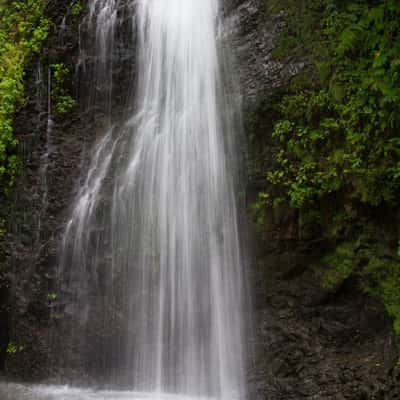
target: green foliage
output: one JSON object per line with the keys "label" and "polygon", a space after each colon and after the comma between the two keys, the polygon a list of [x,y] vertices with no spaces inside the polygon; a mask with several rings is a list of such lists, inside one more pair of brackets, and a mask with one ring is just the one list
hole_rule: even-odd
{"label": "green foliage", "polygon": [[382,300],[389,315],[393,317],[394,321],[394,330],[400,339],[400,257],[394,253],[390,247],[379,241],[379,237],[372,237],[365,234],[359,236],[357,240],[353,242],[345,242],[341,244],[331,253],[327,255],[321,260],[321,264],[314,269],[320,279],[322,287],[328,290],[336,290],[347,279],[352,276],[357,276],[360,283],[361,290],[367,294]]}
{"label": "green foliage", "polygon": [[322,287],[328,290],[334,290],[343,283],[346,279],[350,277],[356,267],[354,243],[344,243],[339,245],[334,252],[327,255],[322,259],[322,264],[326,267],[322,270],[318,271],[320,274]]}
{"label": "green foliage", "polygon": [[250,210],[252,213],[255,221],[258,227],[261,228],[263,227],[266,221],[266,207],[269,203],[269,196],[267,193],[261,192],[258,195],[257,201],[253,202],[250,206]]}
{"label": "green foliage", "polygon": [[7,231],[6,228],[6,221],[2,218],[0,218],[0,239],[4,237]]}
{"label": "green foliage", "polygon": [[83,7],[80,1],[78,0],[73,3],[73,4],[70,11],[72,16],[80,16],[83,11]]}
{"label": "green foliage", "polygon": [[321,17],[331,2],[324,0],[264,0],[264,10],[266,14],[275,13],[280,13],[286,15],[286,28],[280,36],[277,46],[273,49],[272,54],[273,58],[280,59],[298,52],[304,53],[304,49],[311,49],[322,57],[326,54],[325,40],[316,40],[315,33],[320,31],[323,23]]}
{"label": "green foliage", "polygon": [[276,124],[273,135],[280,144],[281,150],[277,159],[278,168],[269,174],[269,180],[273,183],[285,187],[290,205],[299,208],[308,205],[332,193],[339,193],[353,202],[359,202],[374,206],[395,203],[400,191],[400,140],[398,134],[400,126],[400,115],[398,106],[400,99],[400,4],[388,0],[374,6],[350,2],[345,5],[338,2],[325,0],[326,8],[323,18],[319,17],[321,28],[315,35],[316,49],[324,44],[328,52],[328,57],[323,59],[315,48],[308,49],[315,64],[315,74],[319,76],[319,88],[310,88],[285,96],[279,107],[282,119]]}
{"label": "green foliage", "polygon": [[[272,192],[278,194],[272,202],[283,200],[293,208],[299,209],[299,214],[305,220],[312,214],[322,236],[334,249],[324,256],[316,270],[323,287],[328,290],[337,290],[348,278],[356,278],[364,292],[382,300],[388,312],[394,319],[394,329],[400,339],[400,254],[399,229],[393,222],[380,220],[380,216],[397,214],[399,207],[400,183],[400,3],[396,0],[317,0],[307,1],[285,0],[281,2],[264,0],[269,10],[284,12],[287,24],[273,55],[280,58],[295,54],[306,56],[312,65],[292,81],[276,107],[279,116],[274,124],[273,137],[277,147],[275,168],[266,175],[273,187]],[[394,230],[393,238],[384,236],[390,228]]]}
{"label": "green foliage", "polygon": [[69,95],[67,93],[65,86],[66,80],[70,73],[69,69],[66,65],[62,63],[52,64],[51,66],[53,73],[53,87],[51,92],[51,96],[54,103],[54,107],[57,114],[61,115],[70,112],[74,107],[76,103],[74,99]]}
{"label": "green foliage", "polygon": [[25,347],[21,345],[18,345],[10,341],[8,344],[6,352],[10,355],[14,355],[21,352],[25,349]]}
{"label": "green foliage", "polygon": [[375,255],[370,258],[367,266],[365,269],[366,280],[365,278],[363,288],[366,293],[382,299],[388,313],[394,320],[394,329],[396,334],[400,339],[400,259],[398,258],[394,259],[384,258]]}
{"label": "green foliage", "polygon": [[48,293],[47,296],[47,300],[51,302],[55,301],[57,298],[57,294],[55,293]]}
{"label": "green foliage", "polygon": [[0,132],[0,184],[5,194],[13,184],[16,175],[20,168],[20,161],[15,153],[17,142],[13,134],[13,116],[24,103],[24,87],[25,67],[29,60],[31,55],[39,51],[41,44],[48,34],[50,23],[43,15],[47,0],[16,0],[0,3]]}
{"label": "green foliage", "polygon": [[76,103],[74,99],[70,96],[69,95],[65,96],[66,95],[62,96],[57,96],[57,101],[55,105],[55,109],[58,114],[64,114],[70,112],[74,107]]}

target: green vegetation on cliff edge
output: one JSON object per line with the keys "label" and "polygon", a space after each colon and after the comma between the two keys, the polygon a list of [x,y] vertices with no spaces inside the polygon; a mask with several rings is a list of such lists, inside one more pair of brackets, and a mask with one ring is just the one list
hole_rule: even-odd
{"label": "green vegetation on cliff edge", "polygon": [[317,226],[318,235],[331,242],[331,251],[324,256],[316,269],[325,288],[332,290],[338,287],[348,278],[357,277],[361,289],[367,293],[380,298],[393,318],[396,333],[400,338],[400,273],[399,232],[395,217],[399,214],[400,184],[400,4],[398,0],[365,1],[319,0],[307,1],[288,0],[279,2],[266,1],[266,10],[274,12],[285,10],[287,18],[287,25],[273,54],[276,59],[295,54],[305,54],[310,63],[290,84],[276,108],[279,117],[274,125],[273,136],[278,148],[275,168],[266,175],[278,194],[260,196],[260,202],[272,201],[275,205],[284,203],[299,210],[300,219]]}
{"label": "green vegetation on cliff edge", "polygon": [[39,52],[41,43],[47,38],[50,26],[49,20],[43,14],[48,0],[0,0],[0,191],[7,193],[14,182],[15,176],[20,167],[20,161],[17,156],[16,151],[17,141],[14,136],[13,129],[13,119],[15,114],[24,103],[24,88],[25,68],[32,55]]}

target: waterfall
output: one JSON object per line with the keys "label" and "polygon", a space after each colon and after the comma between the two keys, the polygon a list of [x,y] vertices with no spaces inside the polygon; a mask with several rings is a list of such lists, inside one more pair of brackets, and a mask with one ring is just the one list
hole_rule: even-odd
{"label": "waterfall", "polygon": [[[86,177],[82,181],[64,234],[60,260],[60,280],[69,322],[61,326],[71,337],[61,361],[72,368],[78,365],[89,373],[116,385],[121,382],[138,392],[171,393],[178,395],[215,397],[228,400],[245,398],[244,272],[238,226],[235,114],[239,112],[233,105],[223,72],[223,61],[217,37],[219,7],[218,0],[138,0],[131,9],[135,16],[138,39],[138,68],[135,95],[127,109],[135,109],[123,123],[111,124],[94,148]],[[107,96],[112,95],[112,66],[107,56],[113,45],[113,33],[118,17],[118,0],[91,0],[87,24],[95,24],[98,61],[96,85],[105,85]]]}

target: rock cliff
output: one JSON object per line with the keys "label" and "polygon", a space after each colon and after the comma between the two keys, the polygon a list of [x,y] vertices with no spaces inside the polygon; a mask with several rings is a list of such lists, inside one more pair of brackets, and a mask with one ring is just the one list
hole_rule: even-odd
{"label": "rock cliff", "polygon": [[[80,20],[69,15],[69,0],[54,0],[48,12],[55,26],[52,36],[39,58],[35,60],[27,74],[27,102],[16,118],[15,130],[20,142],[20,152],[24,162],[23,173],[19,179],[12,199],[2,203],[2,213],[8,216],[8,233],[0,247],[3,259],[0,276],[0,365],[10,377],[39,381],[52,376],[51,348],[53,328],[64,315],[63,306],[54,296],[58,247],[76,185],[87,163],[88,150],[101,132],[103,109],[87,109],[84,92],[93,60],[80,58]],[[391,399],[400,398],[394,366],[397,361],[396,341],[388,318],[382,305],[360,293],[355,282],[348,282],[335,292],[326,292],[321,289],[310,267],[323,249],[323,241],[302,239],[298,232],[297,214],[293,211],[279,212],[268,208],[263,229],[252,225],[249,239],[252,251],[250,275],[253,307],[253,332],[251,336],[249,368],[250,399],[314,399]],[[275,149],[271,137],[274,117],[274,103],[289,80],[307,65],[307,58],[297,55],[278,61],[271,56],[285,21],[284,14],[270,13],[263,0],[227,0],[225,7],[226,36],[231,43],[238,64],[244,110],[244,127],[247,143],[248,176],[246,200],[249,206],[260,191],[266,188],[265,172],[273,163]],[[79,105],[66,117],[48,118],[49,65],[59,62],[67,63],[76,74],[71,74],[70,89]],[[135,53],[131,33],[122,23],[114,57],[114,115],[121,114],[124,99],[126,77],[134,71]],[[11,342],[16,347],[15,351],[5,351]],[[86,75],[81,69],[84,64],[86,68]]]}

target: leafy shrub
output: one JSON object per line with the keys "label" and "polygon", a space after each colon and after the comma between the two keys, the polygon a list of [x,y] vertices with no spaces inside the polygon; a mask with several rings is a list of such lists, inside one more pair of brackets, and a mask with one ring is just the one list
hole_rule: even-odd
{"label": "leafy shrub", "polygon": [[79,16],[83,11],[83,7],[80,1],[78,0],[73,3],[73,4],[70,11],[72,16]]}
{"label": "leafy shrub", "polygon": [[321,60],[315,50],[309,49],[315,62],[315,71],[319,76],[319,87],[307,89],[285,96],[279,107],[282,119],[275,126],[273,135],[281,145],[281,151],[277,158],[277,169],[269,174],[269,179],[272,183],[284,186],[291,206],[299,208],[308,205],[332,193],[340,193],[350,200],[375,206],[395,203],[400,193],[400,140],[398,133],[400,126],[400,116],[398,105],[400,101],[400,6],[398,2],[384,1],[374,6],[357,2],[338,2],[325,0],[326,8],[320,33],[316,35],[316,41],[323,42],[329,50],[328,58]]}
{"label": "leafy shrub", "polygon": [[[350,277],[357,277],[363,291],[382,300],[388,312],[394,319],[394,328],[400,339],[400,277],[399,230],[392,221],[381,220],[381,216],[395,214],[399,208],[400,183],[400,3],[396,0],[361,1],[355,0],[324,0],[302,1],[288,0],[272,3],[266,0],[267,7],[276,7],[287,15],[287,26],[274,52],[274,57],[284,57],[297,51],[307,55],[313,65],[292,81],[276,108],[280,115],[274,126],[273,137],[277,146],[276,167],[267,173],[269,182],[275,187],[274,192],[290,206],[300,210],[299,216],[318,212],[322,234],[334,247],[333,251],[325,255],[316,269],[324,288],[334,290]],[[388,236],[375,234],[389,229],[393,231]]]}
{"label": "leafy shrub", "polygon": [[74,99],[69,95],[67,93],[65,86],[66,80],[70,72],[67,66],[61,62],[57,64],[52,64],[51,66],[53,73],[54,82],[53,83],[53,87],[51,92],[51,96],[55,106],[56,113],[61,115],[70,112],[74,107],[76,103]]}
{"label": "leafy shrub", "polygon": [[24,103],[24,87],[25,67],[29,60],[31,55],[38,52],[41,44],[47,37],[51,23],[43,15],[47,2],[43,0],[14,0],[0,3],[0,19],[1,23],[0,30],[0,180],[1,190],[6,193],[13,184],[15,176],[20,168],[20,162],[15,152],[18,143],[13,134],[13,116]]}

